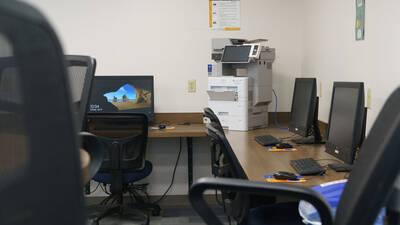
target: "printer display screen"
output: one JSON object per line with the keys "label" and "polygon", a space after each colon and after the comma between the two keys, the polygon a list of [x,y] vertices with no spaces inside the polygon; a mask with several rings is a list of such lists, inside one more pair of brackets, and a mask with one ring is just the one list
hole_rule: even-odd
{"label": "printer display screen", "polygon": [[223,56],[221,62],[230,63],[247,63],[249,60],[249,56],[251,48],[251,46],[249,45],[236,45],[238,46],[233,45],[231,46],[225,46]]}

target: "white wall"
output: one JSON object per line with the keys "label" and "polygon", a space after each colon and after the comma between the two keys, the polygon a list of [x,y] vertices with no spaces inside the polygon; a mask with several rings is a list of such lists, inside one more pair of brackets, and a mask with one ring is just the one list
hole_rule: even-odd
{"label": "white wall", "polygon": [[366,89],[371,87],[372,97],[372,107],[369,111],[367,124],[368,130],[374,121],[385,100],[394,89],[400,85],[400,26],[398,26],[400,1],[392,0],[366,1],[366,27],[364,41],[355,41],[354,27],[355,23],[355,0],[337,0],[333,1],[323,0],[304,0],[305,8],[304,32],[302,72],[304,76],[315,76],[322,85],[322,94],[319,115],[320,120],[327,122],[328,120],[333,81],[357,81],[364,82]]}
{"label": "white wall", "polygon": [[[200,112],[207,104],[207,65],[210,61],[211,37],[233,37],[253,39],[258,38],[266,38],[270,40],[269,46],[276,48],[277,57],[274,67],[274,87],[277,91],[280,98],[280,111],[290,111],[291,88],[293,84],[292,77],[300,75],[302,24],[301,18],[303,14],[302,1],[284,0],[242,0],[241,24],[243,30],[231,32],[210,31],[208,27],[208,0],[148,0],[144,1],[134,0],[73,0],[65,1],[43,0],[29,0],[29,2],[39,7],[48,17],[55,28],[63,44],[65,52],[69,54],[88,54],[94,56],[98,61],[97,74],[102,75],[129,74],[155,74],[155,112]],[[197,93],[187,93],[187,82],[191,79],[197,79]]]}
{"label": "white wall", "polygon": [[[207,64],[211,62],[211,38],[217,37],[256,38],[266,38],[270,40],[269,46],[276,48],[277,57],[274,66],[274,86],[280,98],[279,111],[290,111],[293,77],[300,75],[301,63],[302,25],[303,5],[300,1],[286,0],[242,0],[241,31],[230,32],[210,31],[208,27],[208,0],[202,0],[119,0],[115,1],[103,0],[72,0],[66,1],[44,0],[27,0],[40,9],[47,16],[57,33],[67,54],[85,54],[94,56],[98,61],[97,75],[142,74],[151,74],[155,76],[155,112],[200,112],[207,104]],[[179,145],[178,139],[150,139],[146,158],[154,164],[154,171],[146,181],[150,183],[150,195],[161,195],[169,184]],[[210,158],[207,139],[194,139],[194,177],[210,176]],[[177,172],[175,183],[169,194],[187,195],[187,163],[186,146],[185,144]],[[187,93],[187,82],[191,79],[197,79],[197,93]],[[99,190],[96,195],[104,195]]]}

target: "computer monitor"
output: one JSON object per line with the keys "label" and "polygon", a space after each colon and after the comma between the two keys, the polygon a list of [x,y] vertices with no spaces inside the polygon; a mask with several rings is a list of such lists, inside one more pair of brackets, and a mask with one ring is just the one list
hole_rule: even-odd
{"label": "computer monitor", "polygon": [[330,112],[326,148],[326,152],[334,156],[348,164],[352,164],[355,157],[356,149],[360,147],[365,137],[366,110],[364,106],[364,84],[361,82],[334,82],[333,89]]}
{"label": "computer monitor", "polygon": [[299,135],[305,137],[312,135],[315,136],[311,139],[306,139],[302,138],[298,139],[293,139],[293,141],[299,144],[308,144],[321,143],[321,137],[318,125],[318,106],[319,100],[316,95],[316,78],[296,78],[295,83],[292,102],[289,127],[289,131]]}
{"label": "computer monitor", "polygon": [[249,57],[252,45],[229,45],[227,46],[225,46],[223,54],[221,61],[223,63],[248,63],[249,61]]}
{"label": "computer monitor", "polygon": [[95,76],[93,83],[89,105],[88,112],[92,114],[101,113],[145,113],[150,121],[154,120],[154,89],[153,76]]}

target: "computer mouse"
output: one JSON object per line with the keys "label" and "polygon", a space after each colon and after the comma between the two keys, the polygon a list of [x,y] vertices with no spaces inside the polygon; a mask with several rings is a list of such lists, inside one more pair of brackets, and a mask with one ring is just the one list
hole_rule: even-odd
{"label": "computer mouse", "polygon": [[279,171],[279,172],[274,173],[273,176],[275,179],[282,180],[290,180],[297,179],[297,175],[294,174],[290,172]]}
{"label": "computer mouse", "polygon": [[159,124],[159,129],[162,130],[160,129],[165,129],[166,127],[166,125],[164,124]]}
{"label": "computer mouse", "polygon": [[275,145],[276,148],[281,149],[293,148],[293,146],[287,143],[279,143]]}

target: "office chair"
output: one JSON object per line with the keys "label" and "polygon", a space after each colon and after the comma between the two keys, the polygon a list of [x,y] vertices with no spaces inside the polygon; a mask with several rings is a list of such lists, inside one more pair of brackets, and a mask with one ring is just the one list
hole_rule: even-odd
{"label": "office chair", "polygon": [[72,98],[74,109],[76,115],[79,132],[80,131],[88,129],[85,127],[86,123],[84,122],[86,116],[88,105],[89,96],[91,92],[92,83],[95,75],[96,67],[96,59],[89,56],[77,55],[65,55],[68,74],[71,90]]}
{"label": "office chair", "polygon": [[[80,133],[80,143],[83,149],[84,149],[89,153],[91,161],[90,168],[90,179],[94,176],[100,168],[103,158],[104,152],[104,148],[96,136],[87,132],[81,132],[87,130],[86,123],[86,116],[89,102],[89,98],[95,73],[96,69],[96,61],[94,57],[79,55],[65,55],[66,64],[71,91],[73,106],[73,111],[77,128]],[[90,194],[90,181],[85,185],[86,194]]]}
{"label": "office chair", "polygon": [[[116,206],[107,207],[104,213],[94,219],[94,223],[98,224],[100,220],[111,214],[126,212],[131,212],[136,215],[141,217],[144,224],[149,224],[149,216],[143,211],[152,210],[154,215],[160,214],[160,206],[147,202],[137,193],[141,191],[147,198],[146,185],[136,185],[135,182],[142,180],[152,172],[152,166],[151,162],[145,160],[148,132],[148,118],[143,114],[97,114],[88,116],[88,127],[89,131],[97,135],[105,147],[104,159],[101,167],[99,171],[93,178],[97,182],[110,185],[110,195],[103,201],[101,205],[105,205],[109,202],[117,202]],[[128,205],[124,204],[123,197],[123,193],[129,193],[132,200],[136,200],[135,205]]]}
{"label": "office chair", "polygon": [[[212,163],[212,169],[213,175],[217,177],[221,177],[243,179],[248,179],[244,172],[229,143],[224,134],[218,129],[219,125],[217,123],[213,122],[207,125],[207,134],[211,139],[211,148],[215,148],[219,149],[220,154],[216,161]],[[232,218],[239,223],[243,222],[246,218],[249,207],[249,198],[247,194],[232,192],[228,190],[221,192],[222,200],[222,204],[227,215]]]}
{"label": "office chair", "polygon": [[[212,141],[210,145],[211,163],[211,170],[213,175],[218,177],[219,175],[219,170],[223,167],[219,164],[222,163],[221,159],[224,159],[223,154],[220,149],[220,146],[214,141]],[[219,119],[215,114],[211,108],[205,107],[203,113],[203,120],[206,121],[205,118],[207,118],[212,125],[211,126],[215,128],[223,134],[225,135],[224,131]]]}
{"label": "office chair", "polygon": [[[82,192],[82,182],[77,137],[71,107],[71,99],[63,53],[59,42],[54,32],[43,16],[36,10],[25,3],[18,1],[0,1],[0,70],[0,201],[5,204],[0,210],[0,224],[42,224],[78,225],[86,223],[84,203]],[[3,65],[9,65],[13,67],[4,69]]]}
{"label": "office chair", "polygon": [[369,134],[359,152],[358,157],[342,195],[335,216],[332,215],[331,209],[327,201],[318,193],[308,188],[292,185],[288,185],[269,183],[253,182],[236,179],[212,178],[202,178],[190,188],[190,198],[192,206],[196,210],[206,223],[215,225],[222,224],[212,212],[202,197],[203,193],[206,189],[211,189],[230,190],[261,195],[285,196],[310,202],[318,210],[323,225],[369,225],[374,224],[376,218],[382,207],[387,207],[387,220],[389,225],[399,224],[400,220],[400,188],[398,176],[400,169],[400,165],[398,161],[400,157],[400,87],[388,99],[376,120]]}
{"label": "office chair", "polygon": [[203,118],[207,118],[212,122],[216,123],[215,127],[222,133],[224,134],[224,131],[221,123],[219,119],[212,109],[208,107],[207,107],[203,109]]}

